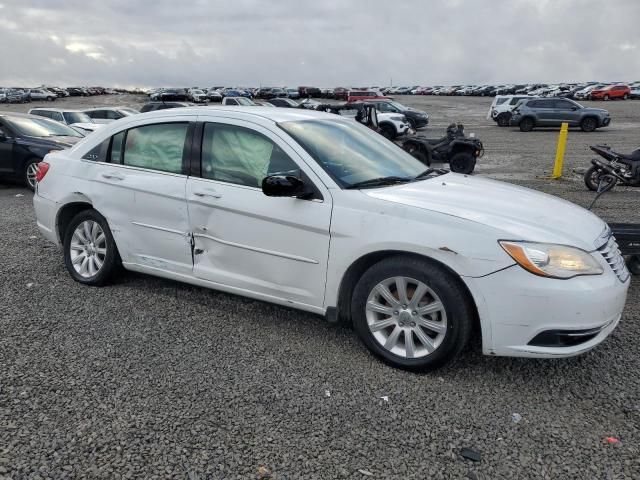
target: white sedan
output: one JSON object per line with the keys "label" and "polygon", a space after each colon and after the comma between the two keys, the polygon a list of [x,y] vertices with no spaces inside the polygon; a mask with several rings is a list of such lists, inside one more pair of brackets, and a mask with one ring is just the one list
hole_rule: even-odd
{"label": "white sedan", "polygon": [[592,213],[554,197],[501,182],[430,170],[387,139],[354,121],[326,113],[305,110],[252,107],[203,107],[165,110],[123,118],[100,129],[69,150],[49,154],[40,165],[34,202],[38,226],[44,237],[63,246],[65,266],[76,281],[89,285],[107,284],[120,267],[326,315],[329,321],[351,322],[362,341],[375,354],[394,366],[414,370],[432,369],[457,356],[473,335],[481,338],[484,354],[532,357],[567,357],[588,351],[604,340],[619,323],[631,280],[607,224]]}

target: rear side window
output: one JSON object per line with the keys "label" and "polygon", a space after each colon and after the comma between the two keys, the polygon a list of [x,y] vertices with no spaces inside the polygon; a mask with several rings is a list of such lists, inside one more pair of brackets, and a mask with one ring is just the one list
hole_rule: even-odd
{"label": "rear side window", "polygon": [[106,118],[105,115],[105,111],[101,110],[97,110],[93,111],[90,111],[86,112],[89,117],[95,119],[102,119]]}
{"label": "rear side window", "polygon": [[497,99],[496,100],[496,105],[500,105],[506,102],[507,99],[505,98],[499,98]]}
{"label": "rear side window", "polygon": [[47,118],[53,118],[52,116],[52,112],[51,112],[39,110],[35,111],[32,111],[31,114],[41,116]]}
{"label": "rear side window", "polygon": [[171,123],[150,125],[134,128],[127,131],[124,148],[123,163],[126,165],[173,173],[183,173],[183,156],[188,127],[188,123]]}
{"label": "rear side window", "polygon": [[202,177],[215,180],[253,187],[259,187],[263,179],[268,175],[288,173],[298,177],[300,170],[296,163],[282,150],[268,138],[257,132],[246,128],[230,125],[207,123],[204,129],[202,144]]}

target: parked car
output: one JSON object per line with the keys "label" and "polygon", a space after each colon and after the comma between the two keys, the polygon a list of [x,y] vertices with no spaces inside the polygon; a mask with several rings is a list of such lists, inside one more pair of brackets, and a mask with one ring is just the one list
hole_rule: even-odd
{"label": "parked car", "polygon": [[609,86],[602,88],[595,89],[591,90],[590,95],[591,100],[602,100],[607,101],[613,99],[621,99],[625,100],[629,98],[631,90],[628,85],[609,85]]}
{"label": "parked car", "polygon": [[288,108],[298,108],[299,104],[295,101],[288,98],[272,98],[272,99],[266,101],[275,107]]}
{"label": "parked car", "polygon": [[429,117],[426,112],[409,107],[407,107],[393,100],[384,100],[374,99],[376,100],[365,99],[366,102],[375,104],[377,110],[382,113],[394,113],[403,115],[413,130],[419,129],[427,126],[429,122]]}
{"label": "parked car", "polygon": [[590,132],[610,124],[610,114],[607,110],[585,107],[572,100],[566,99],[548,99],[534,98],[521,100],[512,111],[511,125],[518,125],[521,131],[530,131],[537,127],[558,127],[565,122],[572,127],[579,126],[584,132]]}
{"label": "parked car", "polygon": [[590,98],[590,94],[592,90],[600,88],[607,86],[603,84],[593,84],[595,85],[590,85],[579,90],[574,94],[574,98],[577,100],[581,100],[588,99]]}
{"label": "parked car", "polygon": [[84,88],[78,87],[70,87],[66,89],[69,94],[69,96],[88,96],[89,94]]}
{"label": "parked car", "polygon": [[631,89],[629,96],[629,98],[634,99],[640,99],[640,87],[635,87]]}
{"label": "parked car", "polygon": [[140,113],[139,111],[128,107],[93,107],[95,108],[85,109],[84,112],[95,124],[103,124],[110,123],[116,120]]}
{"label": "parked car", "polygon": [[257,106],[257,104],[252,100],[248,98],[242,97],[226,97],[221,101],[222,105],[233,106]]}
{"label": "parked car", "polygon": [[390,97],[384,96],[381,92],[377,91],[367,90],[351,90],[348,92],[347,101],[349,102],[353,102],[357,101],[368,100],[383,99],[390,100]]}
{"label": "parked car", "polygon": [[526,95],[499,95],[495,96],[487,115],[487,119],[492,119],[501,127],[509,126],[511,121],[511,112],[516,105],[522,100],[534,98]]}
{"label": "parked car", "polygon": [[29,101],[29,97],[26,93],[16,89],[10,88],[4,90],[4,103],[25,103]]}
{"label": "parked car", "polygon": [[60,150],[70,147],[83,137],[80,133],[64,125],[41,117],[11,112],[0,112],[0,177],[20,181],[33,190],[35,186],[35,182],[38,164],[46,154],[53,150]]}
{"label": "parked car", "polygon": [[52,101],[56,100],[57,96],[55,93],[48,90],[42,89],[28,89],[27,92],[31,101],[48,101],[52,102]]}
{"label": "parked car", "polygon": [[[68,151],[47,154],[39,171],[34,206],[38,229],[46,239],[61,246],[65,265],[72,279],[84,285],[104,285],[116,276],[120,267],[325,315],[331,321],[349,322],[369,350],[393,366],[414,370],[434,369],[458,356],[474,333],[487,355],[556,358],[581,354],[599,345],[618,325],[626,300],[630,277],[606,222],[581,207],[539,192],[489,179],[426,170],[422,163],[363,125],[336,115],[298,109],[237,110],[231,120],[224,109],[201,107],[126,118],[107,126]],[[56,255],[54,248],[42,255]]]}
{"label": "parked car", "polygon": [[167,102],[151,101],[143,105],[140,110],[140,113],[144,113],[152,111],[169,109],[185,107],[193,106],[195,104],[188,102]]}
{"label": "parked car", "polygon": [[193,102],[196,103],[206,103],[208,100],[207,92],[206,94],[202,89],[191,88],[193,89],[189,89],[188,94],[188,99]]}
{"label": "parked car", "polygon": [[42,108],[29,109],[29,114],[45,117],[67,125],[77,130],[79,129],[83,134],[90,133],[96,130],[102,126],[101,124],[94,123],[88,115],[81,110],[50,108]]}
{"label": "parked car", "polygon": [[207,90],[207,97],[208,101],[213,102],[222,102],[223,98],[224,98],[222,94],[218,89],[214,88],[211,88]]}
{"label": "parked car", "polygon": [[300,98],[320,98],[321,96],[321,91],[318,87],[314,87],[300,86],[302,87],[298,87],[298,90]]}
{"label": "parked car", "polygon": [[285,91],[287,95],[288,98],[294,99],[298,99],[300,96],[298,90],[295,88],[286,88]]}

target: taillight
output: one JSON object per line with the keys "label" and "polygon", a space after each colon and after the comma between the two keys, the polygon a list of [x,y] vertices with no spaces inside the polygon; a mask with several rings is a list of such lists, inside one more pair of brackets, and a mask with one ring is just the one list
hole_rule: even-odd
{"label": "taillight", "polygon": [[37,165],[37,170],[35,178],[37,182],[41,182],[50,168],[50,164],[46,162],[39,162]]}

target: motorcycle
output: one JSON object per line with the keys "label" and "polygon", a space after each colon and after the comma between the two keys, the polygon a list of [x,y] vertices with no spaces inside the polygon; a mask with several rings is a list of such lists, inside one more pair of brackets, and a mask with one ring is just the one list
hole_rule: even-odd
{"label": "motorcycle", "polygon": [[592,191],[602,192],[610,190],[618,183],[627,186],[640,186],[640,148],[629,154],[623,154],[616,152],[606,145],[596,145],[589,148],[605,160],[595,159],[591,160],[592,165],[586,172],[584,177],[585,185]]}
{"label": "motorcycle", "polygon": [[483,144],[479,139],[464,136],[464,125],[452,123],[448,126],[444,137],[437,139],[431,139],[421,136],[413,136],[403,142],[402,148],[427,166],[431,166],[431,162],[448,163],[452,172],[467,174],[473,173],[477,160],[484,154]]}

